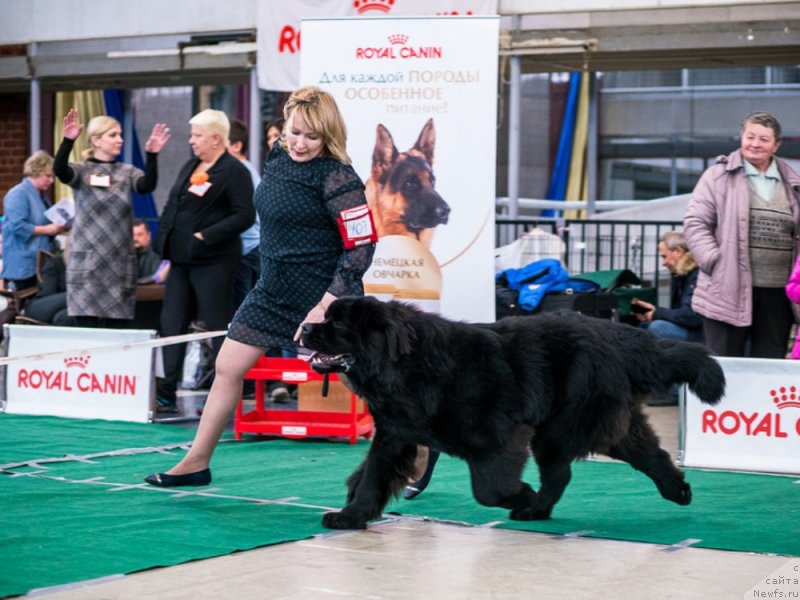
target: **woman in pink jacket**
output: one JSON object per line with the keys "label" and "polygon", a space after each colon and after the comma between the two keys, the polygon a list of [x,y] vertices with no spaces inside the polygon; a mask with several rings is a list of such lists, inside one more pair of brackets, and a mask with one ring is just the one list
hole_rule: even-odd
{"label": "woman in pink jacket", "polygon": [[[791,302],[800,305],[800,258],[798,258],[788,282],[785,287],[785,289],[787,296]],[[791,354],[791,358],[796,360],[800,359],[800,333],[796,338]]]}
{"label": "woman in pink jacket", "polygon": [[749,356],[765,358],[785,358],[793,319],[791,306],[784,289],[800,246],[800,176],[784,161],[775,156],[781,141],[781,127],[777,119],[769,113],[759,112],[747,116],[741,126],[741,148],[727,156],[718,157],[716,163],[704,172],[692,194],[684,221],[684,234],[700,269],[691,307],[704,317],[704,335],[706,343],[715,354],[722,356],[744,356],[749,343]]}

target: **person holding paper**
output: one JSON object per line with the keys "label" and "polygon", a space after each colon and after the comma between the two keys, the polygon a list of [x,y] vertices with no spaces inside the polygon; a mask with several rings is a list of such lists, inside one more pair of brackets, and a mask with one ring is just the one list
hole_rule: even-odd
{"label": "person holding paper", "polygon": [[283,108],[286,121],[285,136],[271,149],[265,164],[264,174],[255,194],[255,203],[261,222],[261,277],[235,315],[216,361],[216,373],[194,441],[188,454],[167,472],[150,475],[144,480],[153,485],[163,487],[208,485],[211,481],[210,460],[213,452],[240,399],[244,376],[268,348],[277,347],[294,351],[302,323],[323,321],[327,306],[339,296],[363,295],[362,276],[371,263],[377,238],[366,201],[364,184],[351,165],[346,150],[346,127],[334,99],[329,93],[311,85],[294,91]]}
{"label": "person holding paper", "polygon": [[54,172],[61,182],[73,188],[75,199],[75,212],[67,268],[67,297],[68,313],[79,326],[125,328],[134,317],[137,267],[132,235],[132,192],[149,193],[155,189],[157,182],[157,155],[169,139],[169,130],[164,123],[156,123],[146,143],[147,163],[144,171],[131,165],[117,161],[123,145],[121,125],[116,119],[105,115],[95,117],[89,121],[86,132],[89,147],[83,154],[82,161],[69,163],[68,158],[76,140],[83,130],[77,109],[72,108],[65,117],[63,124],[63,139],[55,157]]}
{"label": "person holding paper", "polygon": [[53,185],[53,158],[47,153],[40,150],[31,155],[24,163],[22,182],[10,189],[5,196],[3,205],[4,215],[2,230],[2,255],[3,263],[2,276],[7,290],[14,291],[37,286],[36,269],[37,254],[39,250],[51,251],[55,236],[67,230],[67,226],[50,222],[45,213],[52,204],[44,193]]}

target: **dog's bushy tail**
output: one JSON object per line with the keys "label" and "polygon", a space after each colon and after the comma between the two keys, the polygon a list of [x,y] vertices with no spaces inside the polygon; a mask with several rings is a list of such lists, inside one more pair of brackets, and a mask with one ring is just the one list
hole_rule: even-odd
{"label": "dog's bushy tail", "polygon": [[687,383],[694,394],[698,396],[702,402],[713,405],[718,403],[725,392],[725,379],[723,371],[719,364],[710,354],[707,348],[701,344],[666,340],[661,339],[659,343],[663,354],[664,362],[663,368],[668,377],[667,383]]}

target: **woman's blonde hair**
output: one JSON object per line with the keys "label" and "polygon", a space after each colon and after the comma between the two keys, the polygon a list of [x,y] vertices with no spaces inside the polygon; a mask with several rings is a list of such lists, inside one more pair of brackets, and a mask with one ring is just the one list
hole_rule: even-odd
{"label": "woman's blonde hair", "polygon": [[87,149],[82,152],[82,157],[84,160],[94,157],[95,152],[95,148],[92,143],[92,138],[96,136],[101,136],[114,127],[121,127],[121,124],[114,118],[107,115],[100,115],[91,119],[86,127]]}
{"label": "woman's blonde hair", "polygon": [[[346,151],[347,130],[342,116],[332,95],[315,86],[304,86],[294,91],[284,106],[283,112],[287,127],[291,126],[294,116],[299,114],[310,128],[323,138],[323,155],[329,156],[344,164],[350,164],[351,161]],[[281,138],[281,145],[286,149],[285,134]]]}
{"label": "woman's blonde hair", "polygon": [[52,156],[43,150],[38,150],[28,158],[26,160],[23,167],[23,176],[33,178],[40,176],[46,171],[52,171],[53,164],[54,160]]}
{"label": "woman's blonde hair", "polygon": [[189,125],[195,125],[206,128],[212,132],[221,135],[223,144],[227,142],[230,131],[230,122],[227,116],[223,111],[212,109],[205,109],[197,114],[189,120]]}

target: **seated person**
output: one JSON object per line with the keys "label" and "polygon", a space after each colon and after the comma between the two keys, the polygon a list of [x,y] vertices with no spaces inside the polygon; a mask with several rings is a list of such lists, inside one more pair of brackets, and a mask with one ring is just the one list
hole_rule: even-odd
{"label": "seated person", "polygon": [[162,283],[166,275],[164,269],[167,265],[162,265],[162,261],[156,252],[152,249],[151,244],[152,239],[150,231],[145,221],[141,219],[135,219],[133,225],[133,240],[136,253],[138,269],[138,279],[139,283],[147,283],[151,282]]}
{"label": "seated person", "polygon": [[671,272],[670,308],[658,307],[644,301],[636,299],[632,301],[632,312],[640,322],[641,326],[645,327],[656,336],[686,341],[703,342],[703,318],[693,311],[691,304],[699,269],[682,233],[677,231],[669,231],[662,235],[658,246],[663,266]]}
{"label": "seated person", "polygon": [[61,326],[75,326],[75,319],[67,315],[65,250],[57,253],[47,259],[42,267],[38,292],[26,304],[24,314],[28,318],[52,325]]}

